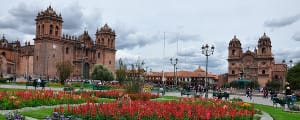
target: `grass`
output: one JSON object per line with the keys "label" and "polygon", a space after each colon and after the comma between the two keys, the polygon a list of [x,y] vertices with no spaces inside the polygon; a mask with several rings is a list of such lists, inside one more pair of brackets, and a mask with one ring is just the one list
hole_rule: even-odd
{"label": "grass", "polygon": [[21,112],[21,114],[26,116],[38,119],[44,119],[46,115],[47,116],[48,116],[52,114],[54,109],[52,108],[47,108],[43,109],[35,110],[30,110]]}
{"label": "grass", "polygon": [[255,109],[259,109],[268,113],[276,120],[300,120],[300,113],[296,113],[288,112],[283,111],[282,108],[278,107],[276,108],[272,106],[263,105],[257,104],[253,104]]}
{"label": "grass", "polygon": [[0,120],[5,120],[5,118],[1,113],[0,116]]}
{"label": "grass", "polygon": [[295,104],[300,105],[300,101],[296,101],[298,102],[295,102]]}
{"label": "grass", "polygon": [[8,88],[0,88],[0,91],[18,91],[23,90],[25,89],[20,89]]}
{"label": "grass", "polygon": [[153,99],[150,100],[154,101],[159,101],[157,102],[166,101],[176,100],[176,101],[182,97],[172,96],[162,96],[164,97]]}
{"label": "grass", "polygon": [[99,100],[98,98],[99,102],[113,102],[117,100],[115,99],[103,98],[99,98]]}

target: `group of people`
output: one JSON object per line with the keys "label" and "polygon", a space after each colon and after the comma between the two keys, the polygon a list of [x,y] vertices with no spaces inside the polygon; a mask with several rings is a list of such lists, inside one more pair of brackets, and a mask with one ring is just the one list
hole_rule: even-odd
{"label": "group of people", "polygon": [[46,89],[45,88],[46,81],[45,80],[41,80],[41,78],[37,79],[34,79],[33,81],[33,85],[35,88],[36,89],[38,87],[42,87],[42,89]]}

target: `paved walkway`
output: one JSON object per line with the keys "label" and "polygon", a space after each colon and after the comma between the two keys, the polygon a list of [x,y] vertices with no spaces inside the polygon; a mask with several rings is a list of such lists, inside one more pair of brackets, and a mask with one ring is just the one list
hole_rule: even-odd
{"label": "paved walkway", "polygon": [[[36,89],[32,86],[27,86],[27,87],[24,85],[10,84],[2,84],[1,86],[0,84],[0,88],[7,88],[22,89]],[[45,87],[45,90],[63,90],[63,88],[49,87]],[[43,89],[40,87],[35,88],[38,90],[39,90]]]}
{"label": "paved walkway", "polygon": [[[254,103],[266,105],[273,106],[273,104],[269,96],[269,98],[264,98],[257,95],[252,96],[252,97],[251,101],[249,97],[246,97],[246,95],[234,95],[230,94],[230,99],[235,98],[239,98],[243,100],[245,102]],[[166,94],[164,95],[169,96],[180,96],[182,95],[178,92],[166,92]],[[208,96],[210,98],[212,98],[212,93],[209,93]],[[187,97],[187,95],[184,95],[184,97]]]}

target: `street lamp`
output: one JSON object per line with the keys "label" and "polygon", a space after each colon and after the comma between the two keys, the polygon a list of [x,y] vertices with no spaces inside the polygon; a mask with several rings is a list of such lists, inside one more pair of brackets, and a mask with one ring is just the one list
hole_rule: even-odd
{"label": "street lamp", "polygon": [[[174,58],[170,58],[170,61],[171,63],[174,67],[174,78],[173,82],[174,80],[174,85],[178,85],[177,84],[176,81],[177,83],[176,76],[176,66],[178,62],[178,58],[172,59]],[[173,62],[173,60],[174,60],[174,61]]]}
{"label": "street lamp", "polygon": [[[285,62],[287,61],[284,59],[283,58],[282,63],[286,65],[286,70],[285,75],[287,76],[288,71],[291,67],[292,68],[293,61],[292,58],[289,62],[289,64]],[[283,91],[286,83],[286,79],[284,78],[283,77],[282,84],[282,89]]]}
{"label": "street lamp", "polygon": [[17,62],[17,58],[16,53],[17,55],[18,49],[17,43],[16,41],[14,45],[13,43],[13,48],[15,49],[14,58],[14,64],[15,62],[14,67],[14,82],[16,82],[17,70],[17,64],[16,66]]}
{"label": "street lamp", "polygon": [[205,94],[205,98],[208,98],[208,83],[209,85],[208,81],[209,83],[208,78],[208,71],[207,73],[208,69],[207,71],[208,65],[208,56],[213,55],[214,49],[215,48],[212,44],[211,48],[207,43],[206,45],[202,45],[202,54],[206,56],[206,70],[205,83],[206,93]]}
{"label": "street lamp", "polygon": [[84,72],[84,43],[81,43],[82,51],[82,69],[81,73],[82,71],[81,76],[81,86],[80,89],[82,93],[83,91],[83,86]]}

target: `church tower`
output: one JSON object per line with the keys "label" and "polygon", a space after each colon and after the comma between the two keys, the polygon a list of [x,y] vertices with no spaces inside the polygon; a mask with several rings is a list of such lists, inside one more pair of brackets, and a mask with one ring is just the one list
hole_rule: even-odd
{"label": "church tower", "polygon": [[96,63],[101,64],[105,66],[111,70],[112,71],[114,71],[115,67],[115,55],[116,51],[115,46],[115,40],[116,34],[115,36],[115,31],[110,28],[106,23],[105,25],[96,31],[96,38],[95,43],[97,47],[96,52]]}
{"label": "church tower", "polygon": [[259,80],[259,84],[265,84],[269,81],[272,75],[272,66],[274,63],[274,58],[272,53],[271,48],[272,47],[270,38],[265,33],[259,38],[258,42],[257,59],[256,57],[257,61],[258,69],[257,71]]}
{"label": "church tower", "polygon": [[55,43],[55,42],[59,42],[61,40],[62,30],[62,25],[63,21],[61,15],[56,13],[50,5],[46,10],[39,12],[35,20],[36,22],[36,37],[34,40],[35,44],[34,51],[34,74],[39,76],[46,77],[50,74],[54,75],[56,72],[55,63],[56,60],[55,55],[56,54],[54,49],[56,48]]}
{"label": "church tower", "polygon": [[230,81],[238,79],[239,74],[240,70],[240,62],[239,62],[241,57],[243,53],[240,41],[235,35],[234,38],[230,41],[228,49],[228,67],[229,65],[228,70],[228,82],[230,82]]}

